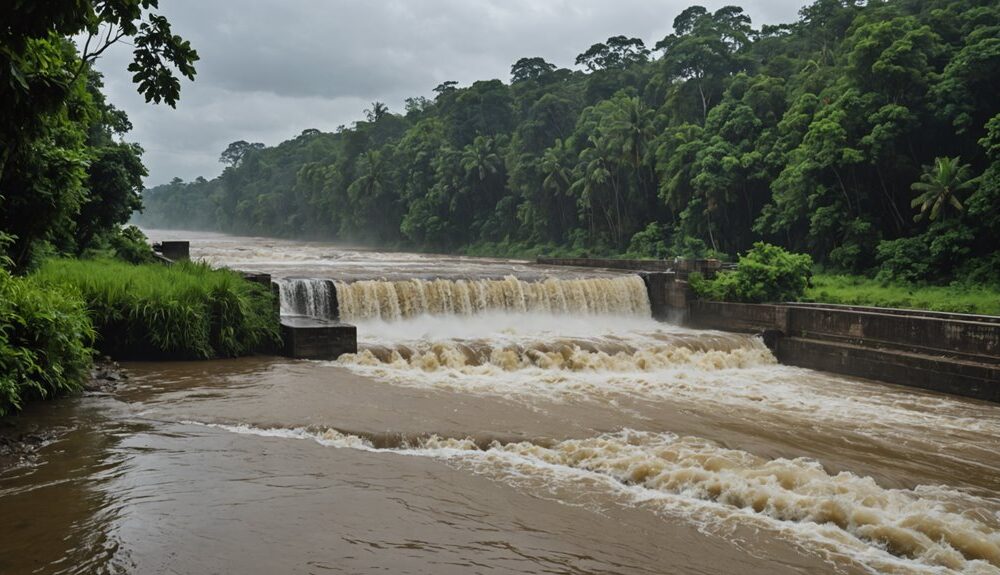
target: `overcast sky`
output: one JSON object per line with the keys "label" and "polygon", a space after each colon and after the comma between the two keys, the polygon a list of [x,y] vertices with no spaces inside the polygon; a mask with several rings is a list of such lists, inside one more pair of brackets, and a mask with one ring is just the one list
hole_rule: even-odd
{"label": "overcast sky", "polygon": [[[361,118],[363,110],[374,100],[385,101],[393,112],[401,112],[406,96],[433,96],[432,89],[443,81],[454,80],[465,86],[475,80],[498,78],[508,81],[510,65],[522,56],[540,56],[559,66],[572,67],[574,58],[594,43],[619,34],[642,38],[650,47],[671,31],[672,19],[693,1],[689,0],[161,0],[161,12],[171,20],[174,31],[191,41],[201,57],[195,82],[184,82],[178,108],[147,104],[137,95],[126,70],[132,51],[128,45],[115,46],[99,63],[111,102],[128,113],[135,127],[128,139],[142,143],[149,172],[147,186],[162,184],[177,176],[189,181],[198,176],[214,177],[222,170],[217,157],[230,142],[240,140],[276,145],[308,128],[330,131]],[[756,25],[794,21],[803,0],[747,0],[740,2]],[[735,1],[701,2],[711,10]]]}

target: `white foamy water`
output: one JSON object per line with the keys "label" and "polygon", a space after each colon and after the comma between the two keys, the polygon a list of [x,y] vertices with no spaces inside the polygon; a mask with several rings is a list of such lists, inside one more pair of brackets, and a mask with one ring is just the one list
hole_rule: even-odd
{"label": "white foamy water", "polygon": [[395,385],[507,397],[588,400],[604,402],[625,396],[714,409],[724,407],[750,413],[777,414],[812,425],[822,421],[838,428],[845,426],[874,437],[900,437],[944,442],[974,441],[986,434],[1000,437],[1000,419],[991,407],[941,395],[919,394],[907,389],[864,382],[778,364],[759,338],[747,335],[680,328],[641,317],[600,315],[591,317],[492,313],[466,318],[424,316],[403,322],[367,321],[359,323],[359,353],[343,356],[332,364]]}
{"label": "white foamy water", "polygon": [[658,512],[700,522],[705,529],[723,534],[739,525],[755,525],[837,557],[845,557],[884,573],[929,573],[998,574],[1000,570],[1000,500],[974,497],[942,486],[919,486],[913,489],[886,489],[870,478],[846,472],[832,474],[810,459],[767,459],[739,450],[727,449],[700,438],[626,430],[585,439],[565,440],[546,445],[531,442],[493,443],[483,449],[470,439],[427,437],[394,448],[378,449],[364,438],[334,430],[262,429],[251,426],[206,424],[235,433],[318,441],[321,445],[444,459],[455,465],[532,490],[555,484],[608,491],[626,504],[652,508]]}
{"label": "white foamy water", "polygon": [[326,319],[334,319],[334,307],[335,289],[331,280],[304,279],[281,279],[277,281],[279,287],[280,309],[282,315],[295,315],[316,317]]}

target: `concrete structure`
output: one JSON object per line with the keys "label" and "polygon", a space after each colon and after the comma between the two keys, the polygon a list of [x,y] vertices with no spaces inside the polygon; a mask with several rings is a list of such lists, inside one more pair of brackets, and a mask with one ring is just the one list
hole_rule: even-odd
{"label": "concrete structure", "polygon": [[760,334],[781,363],[965,396],[1000,403],[1000,317],[820,304],[750,304],[696,300],[685,282],[673,274],[644,274],[654,315],[661,318],[681,318],[680,322],[691,327]]}
{"label": "concrete structure", "polygon": [[164,241],[153,245],[154,251],[158,252],[165,258],[172,261],[190,260],[190,243],[187,241]]}
{"label": "concrete structure", "polygon": [[357,353],[357,328],[349,324],[317,318],[301,316],[281,316],[281,332],[283,344],[283,355],[301,359],[334,360],[344,353]]}

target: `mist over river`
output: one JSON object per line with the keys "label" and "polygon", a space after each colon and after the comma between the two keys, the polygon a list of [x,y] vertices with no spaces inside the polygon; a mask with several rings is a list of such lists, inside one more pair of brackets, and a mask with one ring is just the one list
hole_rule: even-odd
{"label": "mist over river", "polygon": [[30,405],[14,424],[21,428],[65,431],[28,465],[0,470],[0,573],[603,573],[750,574],[799,573],[1000,574],[1000,406],[780,365],[757,337],[688,329],[652,320],[641,278],[624,272],[538,266],[528,262],[345,249],[322,243],[152,230],[151,240],[191,239],[191,256],[219,266],[270,273],[282,286],[283,312],[325,314],[316,290],[335,289],[342,317],[358,327],[359,351],[335,361],[302,361],[268,356],[228,361],[126,364],[131,378],[119,391]]}

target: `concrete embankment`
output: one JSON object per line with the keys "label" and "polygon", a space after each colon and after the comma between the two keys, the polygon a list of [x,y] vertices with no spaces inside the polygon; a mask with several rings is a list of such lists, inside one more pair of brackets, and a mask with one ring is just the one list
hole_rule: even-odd
{"label": "concrete embankment", "polygon": [[649,273],[644,275],[654,315],[661,318],[672,318],[690,327],[761,334],[781,363],[993,401],[1000,402],[1000,317],[816,304],[751,304],[705,301],[694,298],[682,276],[672,273]]}

